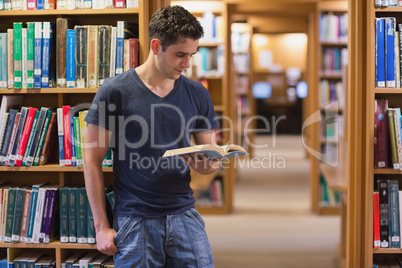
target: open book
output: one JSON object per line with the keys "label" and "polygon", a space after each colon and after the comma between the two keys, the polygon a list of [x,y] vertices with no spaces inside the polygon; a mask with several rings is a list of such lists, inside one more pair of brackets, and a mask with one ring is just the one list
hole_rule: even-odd
{"label": "open book", "polygon": [[233,144],[221,146],[217,145],[209,144],[205,144],[203,145],[197,145],[178,149],[168,150],[164,153],[163,157],[176,156],[185,154],[194,153],[198,154],[203,153],[205,154],[207,158],[215,158],[219,157],[226,158],[231,158],[240,156],[249,155],[244,148],[238,145]]}

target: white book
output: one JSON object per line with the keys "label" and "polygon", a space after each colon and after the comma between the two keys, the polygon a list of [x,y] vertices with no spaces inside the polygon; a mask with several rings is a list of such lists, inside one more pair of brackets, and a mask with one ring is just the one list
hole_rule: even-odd
{"label": "white book", "polygon": [[27,71],[28,65],[27,52],[27,28],[22,28],[22,88],[27,88]]}
{"label": "white book", "polygon": [[76,1],[74,0],[66,0],[67,2],[67,9],[72,10],[76,9]]}
{"label": "white book", "polygon": [[96,257],[97,257],[98,253],[99,252],[93,251],[91,251],[86,254],[88,255],[86,255],[79,260],[79,267],[82,268],[88,268],[89,262]]}
{"label": "white book", "polygon": [[92,0],[92,9],[104,9],[106,8],[105,4],[105,0]]}
{"label": "white book", "polygon": [[126,0],[126,7],[129,8],[135,8],[139,7],[139,3],[138,0]]}
{"label": "white book", "polygon": [[37,203],[35,214],[33,231],[32,238],[32,243],[39,243],[40,233],[42,220],[44,205],[45,197],[47,189],[48,188],[44,188],[40,187],[38,192]]}
{"label": "white book", "polygon": [[116,53],[117,35],[117,27],[112,26],[111,39],[111,43],[110,48],[111,46],[110,57],[110,77],[114,77],[116,73]]}

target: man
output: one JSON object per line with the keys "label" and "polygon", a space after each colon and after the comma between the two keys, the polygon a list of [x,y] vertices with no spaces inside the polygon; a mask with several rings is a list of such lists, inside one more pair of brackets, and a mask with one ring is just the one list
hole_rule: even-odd
{"label": "man", "polygon": [[[190,146],[191,134],[197,144],[216,143],[213,129],[218,127],[215,113],[208,91],[200,84],[181,75],[184,70],[190,66],[189,61],[197,51],[198,41],[203,35],[203,29],[195,17],[180,6],[169,6],[154,12],[149,25],[150,53],[145,63],[116,77],[107,79],[97,93],[85,120],[88,124],[86,142],[84,170],[86,188],[94,219],[98,251],[114,256],[116,267],[213,267],[213,259],[203,220],[194,208],[195,201],[189,184],[191,179],[189,166],[201,174],[211,173],[219,169],[220,159],[207,159],[204,154],[200,159],[194,155],[185,155],[181,159],[176,157],[160,158],[166,150]],[[113,229],[109,225],[106,214],[104,191],[104,179],[102,173],[102,161],[110,145],[113,151],[114,190],[116,195]]]}

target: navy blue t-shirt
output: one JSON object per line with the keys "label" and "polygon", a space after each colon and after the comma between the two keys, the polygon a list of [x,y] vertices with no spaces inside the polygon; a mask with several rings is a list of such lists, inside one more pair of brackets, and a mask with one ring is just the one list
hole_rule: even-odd
{"label": "navy blue t-shirt", "polygon": [[112,132],[111,146],[113,153],[114,190],[116,195],[116,201],[113,213],[117,216],[158,216],[181,213],[194,206],[195,199],[192,195],[193,191],[190,187],[190,168],[178,157],[161,158],[166,150],[190,146],[191,133],[213,130],[219,126],[209,93],[199,82],[195,82],[183,76],[178,79],[174,88],[168,95],[162,98],[152,92],[142,81],[134,69],[130,70],[116,77],[106,79],[96,94],[85,121],[106,129]]}

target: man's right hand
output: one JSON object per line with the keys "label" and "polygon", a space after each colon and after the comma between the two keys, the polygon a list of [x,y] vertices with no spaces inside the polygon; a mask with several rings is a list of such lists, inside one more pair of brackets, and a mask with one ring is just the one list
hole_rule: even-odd
{"label": "man's right hand", "polygon": [[97,249],[101,252],[109,256],[117,254],[119,251],[115,244],[114,239],[114,238],[116,234],[115,230],[111,228],[106,228],[96,232],[96,235]]}

